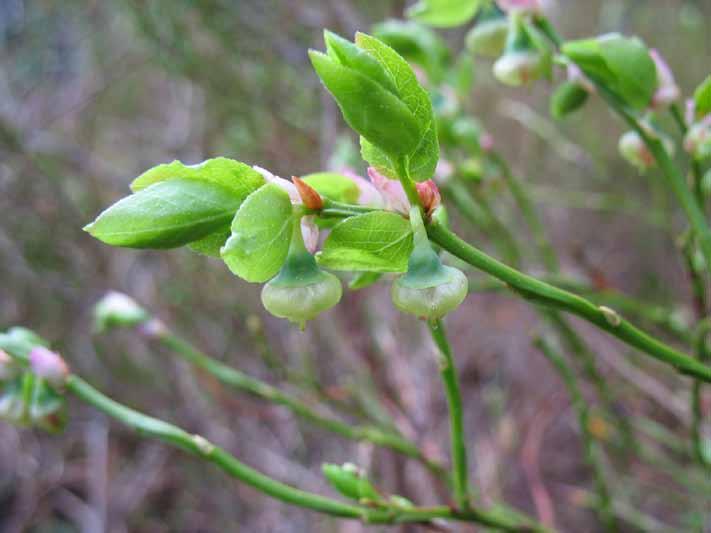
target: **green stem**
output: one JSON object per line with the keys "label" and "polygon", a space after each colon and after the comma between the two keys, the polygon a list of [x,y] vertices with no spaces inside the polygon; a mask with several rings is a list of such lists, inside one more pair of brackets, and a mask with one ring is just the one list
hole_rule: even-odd
{"label": "green stem", "polygon": [[585,457],[594,474],[596,491],[598,498],[598,509],[605,528],[609,531],[617,531],[615,518],[611,505],[611,498],[605,477],[604,469],[600,459],[598,445],[590,431],[589,422],[590,409],[583,396],[574,373],[564,360],[544,338],[538,338],[534,340],[534,344],[553,365],[557,370],[564,382],[577,416],[585,450]]}
{"label": "green stem", "polygon": [[496,165],[500,168],[504,179],[521,212],[522,215],[537,245],[538,250],[545,267],[549,272],[554,274],[559,272],[560,268],[558,257],[554,249],[545,234],[545,230],[541,220],[537,213],[525,187],[518,177],[513,174],[505,160],[498,153],[492,153],[491,157]]}
{"label": "green stem", "polygon": [[452,476],[454,484],[455,499],[458,509],[463,510],[469,509],[469,498],[468,465],[465,434],[464,435],[462,401],[460,387],[454,359],[441,318],[428,323],[432,337],[440,352],[440,373],[443,381],[449,409],[451,449],[452,453]]}
{"label": "green stem", "polygon": [[513,533],[527,531],[545,533],[546,529],[526,517],[514,518],[511,513],[502,513],[498,510],[478,510],[458,511],[446,506],[402,508],[398,507],[374,508],[349,504],[298,489],[269,477],[249,467],[224,450],[198,435],[193,435],[172,424],[143,414],[119,403],[106,396],[76,375],[70,375],[65,383],[66,390],[84,402],[133,429],[142,435],[162,441],[213,464],[231,476],[267,495],[280,501],[333,516],[360,520],[366,523],[393,524],[402,523],[421,523],[426,524],[435,519],[445,519],[476,523],[501,531]]}
{"label": "green stem", "polygon": [[[702,432],[703,419],[702,384],[699,380],[696,380],[693,385],[691,401],[692,405],[692,437],[694,445],[694,454],[698,462],[702,465],[711,468],[711,460],[708,458]],[[695,335],[695,340],[694,344],[697,357],[701,363],[708,364],[711,360],[711,354],[707,346],[707,338],[711,330],[711,318],[706,318],[699,323]]]}
{"label": "green stem", "polygon": [[251,377],[208,356],[169,331],[157,338],[160,342],[192,365],[210,374],[226,385],[234,389],[246,392],[270,402],[284,406],[298,416],[316,425],[350,440],[365,441],[388,448],[418,460],[439,477],[445,474],[444,468],[439,464],[427,458],[415,444],[396,434],[384,431],[374,426],[352,425],[337,419],[320,414],[302,401],[283,392],[277,388],[258,379]]}
{"label": "green stem", "polygon": [[427,228],[430,238],[441,247],[473,266],[499,279],[527,299],[577,315],[641,351],[676,368],[679,372],[693,376],[704,381],[711,382],[711,369],[685,354],[678,351],[638,329],[611,309],[597,306],[584,298],[553,286],[527,275],[500,262],[467,243],[436,221],[432,221]]}
{"label": "green stem", "polygon": [[460,213],[474,226],[485,231],[499,252],[509,262],[516,265],[520,260],[520,256],[512,237],[507,227],[491,216],[491,210],[476,201],[466,186],[460,182],[453,179],[447,184],[442,186],[442,190],[446,196],[455,206]]}
{"label": "green stem", "polygon": [[403,187],[405,193],[412,207],[418,206],[422,207],[421,201],[414,182],[410,176],[409,165],[409,157],[405,156],[397,160],[397,171],[398,177]]}
{"label": "green stem", "polygon": [[688,187],[684,177],[671,158],[660,140],[651,136],[642,126],[639,121],[613,93],[602,84],[593,80],[601,95],[615,112],[617,112],[640,137],[650,151],[660,168],[669,188],[671,189],[685,213],[699,243],[700,248],[706,261],[706,270],[711,269],[711,232],[704,213],[696,199]]}

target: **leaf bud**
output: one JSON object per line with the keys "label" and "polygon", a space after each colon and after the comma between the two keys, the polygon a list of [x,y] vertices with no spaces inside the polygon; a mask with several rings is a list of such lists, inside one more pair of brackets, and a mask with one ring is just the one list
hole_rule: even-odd
{"label": "leaf bud", "polygon": [[324,476],[335,489],[345,497],[358,501],[379,502],[381,497],[368,478],[363,470],[351,463],[345,463],[341,466],[335,464],[325,463],[322,467],[322,471]]}

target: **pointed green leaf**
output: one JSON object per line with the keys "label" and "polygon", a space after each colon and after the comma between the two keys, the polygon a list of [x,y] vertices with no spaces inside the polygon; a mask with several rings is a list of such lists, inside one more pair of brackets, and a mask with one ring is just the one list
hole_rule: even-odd
{"label": "pointed green leaf", "polygon": [[293,208],[288,194],[276,184],[267,184],[250,195],[244,202],[235,216],[231,227],[232,233],[221,251],[222,258],[233,273],[249,282],[265,282],[276,275],[285,261],[291,239],[293,223]]}
{"label": "pointed green leaf", "polygon": [[453,27],[465,24],[474,17],[481,3],[481,0],[420,0],[418,3],[410,7],[407,11],[407,16],[424,24],[436,27]]}
{"label": "pointed green leaf", "polygon": [[711,113],[711,74],[698,86],[694,93],[695,113],[696,118],[698,119],[702,118]]}
{"label": "pointed green leaf", "polygon": [[657,77],[656,68],[647,48],[640,39],[624,37],[618,34],[609,34],[597,38],[567,42],[562,47],[562,52],[575,63],[592,79],[605,85],[629,105],[639,110],[649,106],[657,86]]}
{"label": "pointed green leaf", "polygon": [[408,259],[413,247],[413,238],[409,222],[401,216],[390,212],[378,211],[349,218],[335,226],[326,240],[322,250],[317,256],[318,263],[330,269],[339,270],[381,272],[403,272],[407,270]]}
{"label": "pointed green leaf", "polygon": [[391,92],[375,81],[356,70],[343,66],[327,55],[310,49],[309,54],[313,67],[325,86],[335,99],[346,121],[350,127],[387,153],[394,156],[411,154],[420,142],[421,134],[420,124],[406,104]]}
{"label": "pointed green leaf", "polygon": [[194,179],[214,183],[230,190],[242,200],[265,183],[263,176],[248,165],[235,160],[219,157],[193,165],[186,165],[177,160],[167,164],[162,164],[150,169],[135,179],[131,185],[131,189],[136,192],[156,183],[174,179]]}
{"label": "pointed green leaf", "polygon": [[[377,39],[359,32],[356,36],[356,44],[369,53],[383,66],[393,79],[400,98],[414,115],[419,123],[421,136],[414,150],[409,153],[411,177],[417,181],[424,181],[431,178],[434,174],[439,156],[439,147],[432,105],[428,94],[418,81],[414,72],[408,63],[394,50]],[[365,143],[361,142],[363,155],[370,164],[375,167],[385,175],[393,179],[397,178],[393,173],[393,161],[388,165],[383,163],[389,159],[389,154],[378,154],[381,147],[374,143]]]}
{"label": "pointed green leaf", "polygon": [[159,182],[121,200],[100,214],[96,221],[84,228],[93,236],[109,245],[136,248],[153,248],[160,249],[177,247],[201,239],[223,227],[230,221],[242,202],[242,197],[231,190],[215,183],[192,179],[172,179]]}

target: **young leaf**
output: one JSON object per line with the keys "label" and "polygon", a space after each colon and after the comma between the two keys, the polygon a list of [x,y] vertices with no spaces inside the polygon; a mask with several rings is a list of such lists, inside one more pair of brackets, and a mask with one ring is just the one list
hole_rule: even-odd
{"label": "young leaf", "polygon": [[565,43],[562,48],[562,53],[579,66],[588,77],[605,85],[629,105],[640,110],[649,105],[657,86],[656,68],[647,48],[640,39],[624,37],[618,34],[610,34],[594,39],[572,41]]}
{"label": "young leaf", "polygon": [[173,179],[194,179],[214,183],[230,190],[236,195],[243,199],[263,185],[265,181],[262,175],[246,164],[227,158],[219,157],[194,165],[186,165],[177,160],[167,164],[162,164],[150,169],[135,179],[131,185],[132,191],[136,192],[156,183]]}
{"label": "young leaf", "polygon": [[700,119],[711,113],[711,75],[709,75],[697,88],[694,93],[695,114],[695,118]]}
{"label": "young leaf", "polygon": [[313,66],[325,86],[333,96],[342,112],[344,118],[351,128],[390,155],[396,157],[412,153],[420,142],[422,133],[417,119],[400,98],[372,79],[365,76],[360,72],[342,65],[327,55],[310,49],[309,54]]}
{"label": "young leaf", "polygon": [[20,327],[12,327],[5,333],[0,333],[0,350],[4,351],[12,357],[24,361],[28,360],[29,354],[32,349],[37,346],[49,347],[49,342],[28,329]]}
{"label": "young leaf", "polygon": [[407,268],[408,259],[413,247],[413,238],[409,222],[401,216],[394,213],[379,211],[348,218],[334,227],[324,244],[323,249],[316,257],[321,266],[336,270],[366,271],[375,272],[404,272]]}
{"label": "young leaf", "polygon": [[[428,94],[418,81],[414,72],[407,62],[391,48],[374,37],[359,32],[356,36],[356,44],[369,53],[383,66],[393,79],[400,98],[414,115],[420,126],[419,130],[421,135],[415,149],[409,155],[411,177],[417,181],[425,181],[433,176],[439,157],[439,147],[432,105]],[[397,179],[392,162],[385,164],[388,159],[387,154],[378,154],[380,147],[372,143],[364,143],[361,140],[362,152],[368,162],[386,176]]]}
{"label": "young leaf", "polygon": [[474,17],[481,3],[481,0],[420,0],[418,3],[410,7],[407,11],[407,16],[425,24],[432,26],[445,28],[463,25]]}
{"label": "young leaf", "polygon": [[192,179],[173,179],[159,182],[121,200],[100,214],[96,221],[84,228],[90,234],[109,245],[136,248],[152,248],[161,249],[178,247],[203,238],[224,226],[232,218],[242,202],[242,197],[236,194],[230,189],[214,183]]}
{"label": "young leaf", "polygon": [[240,207],[232,223],[232,234],[221,250],[221,257],[234,274],[250,282],[264,282],[276,275],[285,261],[289,247],[294,219],[292,206],[288,193],[275,184],[267,184],[250,195]]}
{"label": "young leaf", "polygon": [[327,172],[320,172],[307,175],[302,177],[305,182],[316,190],[321,195],[331,200],[353,204],[357,203],[360,194],[360,190],[354,181],[347,177],[337,173]]}

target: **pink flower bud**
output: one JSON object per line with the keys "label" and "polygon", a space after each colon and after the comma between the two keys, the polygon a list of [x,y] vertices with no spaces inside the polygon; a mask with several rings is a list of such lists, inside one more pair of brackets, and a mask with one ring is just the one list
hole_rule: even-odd
{"label": "pink flower bud", "polygon": [[316,250],[319,240],[319,229],[315,221],[315,215],[301,217],[301,225],[302,235],[306,249],[313,254]]}
{"label": "pink flower bud", "polygon": [[649,53],[655,64],[657,73],[657,89],[652,100],[652,107],[657,108],[663,107],[669,105],[675,101],[680,97],[680,90],[674,79],[673,73],[668,65],[661,55],[656,49],[652,49]]}
{"label": "pink flower bud", "polygon": [[69,369],[67,365],[60,355],[42,346],[36,346],[29,352],[29,360],[32,371],[37,376],[44,379],[53,386],[62,386],[69,374]]}
{"label": "pink flower bud", "polygon": [[373,167],[368,167],[368,175],[376,189],[379,191],[386,203],[386,209],[397,211],[404,214],[409,214],[410,205],[401,183],[396,180],[392,180],[387,178],[381,174]]}
{"label": "pink flower bud", "polygon": [[416,184],[417,191],[425,211],[429,216],[441,203],[441,196],[437,186],[432,179]]}
{"label": "pink flower bud", "polygon": [[168,332],[167,326],[159,319],[155,318],[151,318],[151,319],[140,324],[137,329],[138,329],[139,334],[148,340],[155,340],[160,338]]}

